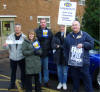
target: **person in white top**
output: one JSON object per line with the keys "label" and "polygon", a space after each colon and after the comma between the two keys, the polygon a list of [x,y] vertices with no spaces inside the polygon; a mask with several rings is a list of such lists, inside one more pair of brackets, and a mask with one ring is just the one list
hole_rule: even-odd
{"label": "person in white top", "polygon": [[18,64],[21,71],[21,81],[23,89],[25,86],[24,83],[25,85],[25,62],[24,57],[22,53],[22,44],[24,40],[25,36],[26,37],[21,31],[21,24],[15,24],[15,32],[9,35],[6,42],[3,46],[4,47],[8,49],[9,49],[9,57],[10,61],[11,75],[11,79],[10,84],[8,88],[9,89],[14,89],[15,88],[16,74],[17,68],[17,66]]}

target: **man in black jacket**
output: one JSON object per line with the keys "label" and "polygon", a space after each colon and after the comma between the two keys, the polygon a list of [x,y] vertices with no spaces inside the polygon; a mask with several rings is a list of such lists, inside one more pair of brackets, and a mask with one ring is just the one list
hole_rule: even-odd
{"label": "man in black jacket", "polygon": [[[47,28],[46,24],[46,20],[45,19],[41,19],[40,21],[40,25],[39,28],[38,28],[35,30],[36,34],[41,46],[42,50],[43,54],[42,52],[41,60],[41,64],[43,71],[43,76],[44,78],[43,77],[44,81],[44,85],[48,87],[49,76],[48,65],[48,56],[51,49],[51,45],[52,35],[53,37],[51,30]],[[40,72],[40,82],[42,82],[42,76]]]}

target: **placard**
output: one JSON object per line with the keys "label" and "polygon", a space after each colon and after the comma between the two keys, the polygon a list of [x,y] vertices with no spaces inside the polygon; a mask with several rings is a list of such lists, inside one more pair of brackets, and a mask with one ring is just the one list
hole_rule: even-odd
{"label": "placard", "polygon": [[77,46],[72,46],[70,49],[69,57],[68,64],[68,65],[73,66],[82,67],[83,65],[83,48],[77,48]]}
{"label": "placard", "polygon": [[75,20],[76,11],[76,7],[77,3],[75,2],[69,2],[61,0],[60,2],[59,9],[58,20],[58,24],[61,25],[67,25],[71,26],[73,21]]}
{"label": "placard", "polygon": [[48,30],[42,30],[43,33],[42,34],[43,37],[48,37]]}
{"label": "placard", "polygon": [[34,41],[36,42],[33,42],[33,47],[36,49],[40,49],[40,45],[38,41]]}

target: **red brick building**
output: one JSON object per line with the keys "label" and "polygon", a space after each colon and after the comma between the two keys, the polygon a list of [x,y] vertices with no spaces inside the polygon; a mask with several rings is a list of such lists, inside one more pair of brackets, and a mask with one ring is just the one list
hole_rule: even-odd
{"label": "red brick building", "polygon": [[[58,31],[58,23],[57,25],[58,16],[59,4],[60,0],[0,0],[0,35],[2,39],[1,44],[2,44],[4,37],[5,36],[9,34],[10,32],[14,31],[13,26],[15,21],[15,23],[17,22],[22,24],[22,30],[25,34],[26,33],[31,29],[35,29],[34,28],[38,27],[40,17],[41,18],[45,18],[47,19],[47,23],[48,27],[50,27],[54,33],[54,31]],[[84,12],[84,1],[86,0],[79,0],[82,2],[80,2],[77,0],[71,0],[69,1],[77,2],[77,11],[76,16],[80,19],[81,19]]]}

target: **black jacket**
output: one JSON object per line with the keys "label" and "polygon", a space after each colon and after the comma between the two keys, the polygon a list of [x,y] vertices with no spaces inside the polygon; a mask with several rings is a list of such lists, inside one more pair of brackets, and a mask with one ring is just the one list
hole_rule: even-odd
{"label": "black jacket", "polygon": [[48,56],[48,55],[51,50],[51,42],[53,35],[50,29],[46,28],[44,29],[47,30],[48,30],[48,37],[43,37],[43,31],[41,27],[40,27],[35,30],[36,34],[41,46],[43,54],[42,53],[42,57],[44,57]]}
{"label": "black jacket", "polygon": [[[56,33],[52,40],[52,49],[56,51],[53,53],[53,58],[55,63],[57,64],[66,65],[67,64],[65,60],[64,59],[63,47],[64,39],[64,35],[62,38],[61,33],[62,32],[57,32],[59,33]],[[57,46],[58,45],[61,47],[57,48]]]}

